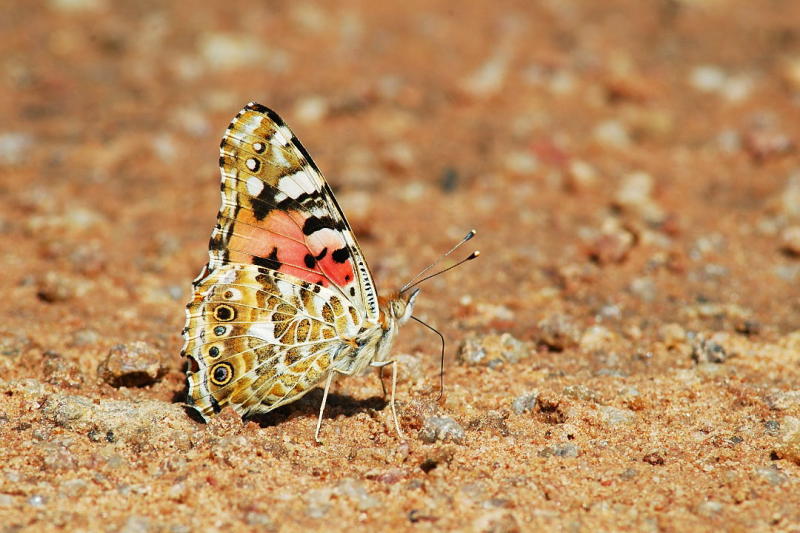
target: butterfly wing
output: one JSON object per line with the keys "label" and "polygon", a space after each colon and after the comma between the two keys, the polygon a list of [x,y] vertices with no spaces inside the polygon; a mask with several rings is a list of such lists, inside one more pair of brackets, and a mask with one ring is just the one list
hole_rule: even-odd
{"label": "butterfly wing", "polygon": [[222,204],[209,246],[209,272],[226,263],[254,264],[335,290],[364,310],[366,319],[376,321],[379,315],[378,299],[371,275],[350,227],[331,190],[305,149],[276,113],[258,103],[250,103],[236,116],[227,129],[221,143],[220,164],[222,179]]}
{"label": "butterfly wing", "polygon": [[183,354],[189,357],[188,379],[189,389],[188,400],[205,418],[230,403],[242,415],[267,411],[298,398],[317,384],[333,366],[358,350],[351,339],[377,320],[379,309],[372,278],[351,230],[328,185],[298,140],[274,112],[254,102],[245,107],[228,126],[220,146],[221,190],[222,204],[209,246],[209,262],[195,282],[193,299],[188,306]]}
{"label": "butterfly wing", "polygon": [[226,264],[212,271],[196,285],[194,299],[187,307],[187,323],[184,352],[190,357],[188,402],[206,418],[230,404],[242,415],[268,411],[298,398],[313,388],[339,359],[352,353],[356,348],[344,340],[354,337],[362,327],[362,317],[358,310],[335,291],[265,267],[243,264]]}

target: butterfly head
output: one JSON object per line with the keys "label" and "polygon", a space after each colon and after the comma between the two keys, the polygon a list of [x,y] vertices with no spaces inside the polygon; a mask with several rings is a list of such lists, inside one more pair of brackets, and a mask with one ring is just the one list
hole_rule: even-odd
{"label": "butterfly head", "polygon": [[389,299],[386,306],[386,313],[389,319],[399,325],[401,325],[408,321],[412,314],[415,301],[421,289],[414,289],[414,290],[398,294]]}

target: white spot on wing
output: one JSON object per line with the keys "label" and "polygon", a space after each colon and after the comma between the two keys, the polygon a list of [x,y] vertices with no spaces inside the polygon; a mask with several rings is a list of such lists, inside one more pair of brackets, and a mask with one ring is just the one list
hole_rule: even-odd
{"label": "white spot on wing", "polygon": [[248,193],[252,196],[256,197],[260,195],[264,188],[264,183],[259,179],[255,177],[249,177],[246,183]]}
{"label": "white spot on wing", "polygon": [[246,165],[249,170],[254,171],[258,168],[258,163],[256,159],[252,158],[248,158],[246,161]]}
{"label": "white spot on wing", "polygon": [[231,284],[235,282],[236,278],[236,270],[230,269],[223,272],[220,276],[219,282],[222,284]]}
{"label": "white spot on wing", "polygon": [[266,322],[258,322],[251,325],[247,332],[248,335],[254,337],[261,339],[269,343],[276,343],[277,341],[274,336],[274,328],[272,323]]}
{"label": "white spot on wing", "polygon": [[289,196],[295,199],[302,195],[303,193],[307,192],[295,178],[296,174],[283,177],[279,182],[279,186],[280,190]]}

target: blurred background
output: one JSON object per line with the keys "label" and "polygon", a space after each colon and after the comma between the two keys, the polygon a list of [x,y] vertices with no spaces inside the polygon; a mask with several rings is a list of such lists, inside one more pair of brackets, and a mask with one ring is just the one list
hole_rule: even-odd
{"label": "blurred background", "polygon": [[[55,497],[62,452],[107,479],[89,482],[89,494],[130,485],[137,476],[163,466],[161,484],[122,503],[150,510],[167,502],[183,524],[202,521],[185,503],[186,464],[164,460],[177,448],[199,475],[186,481],[219,505],[208,516],[253,524],[276,509],[305,528],[323,514],[301,495],[278,504],[269,491],[290,479],[353,503],[367,492],[326,486],[345,474],[363,481],[391,519],[461,528],[481,513],[500,513],[502,532],[529,521],[578,532],[585,516],[614,530],[632,527],[693,530],[716,516],[719,528],[763,529],[798,522],[795,490],[775,490],[798,472],[779,457],[800,458],[798,371],[800,358],[800,3],[792,0],[496,0],[489,2],[340,0],[185,2],[89,0],[5,1],[0,8],[0,361],[13,400],[0,409],[0,433],[20,451],[15,474],[0,478],[0,507],[45,500],[68,513],[76,496]],[[395,445],[381,425],[386,414],[346,400],[377,395],[374,377],[349,379],[329,405],[331,446],[352,441],[353,450],[325,456],[330,448],[306,446],[319,397],[313,394],[260,425],[196,426],[177,406],[184,392],[180,334],[191,281],[206,261],[208,240],[219,204],[218,142],[231,117],[252,100],[274,109],[293,128],[331,184],[359,239],[380,289],[397,288],[473,227],[481,258],[425,284],[416,311],[449,339],[444,410],[466,427],[467,446],[439,449],[414,439],[438,391],[438,340],[420,327],[406,326],[396,348],[404,358],[398,395],[403,423],[413,440],[393,456],[380,455]],[[87,395],[87,405],[158,401],[160,427],[135,428],[132,448],[117,425],[110,434],[53,427],[39,409],[41,398]],[[96,368],[101,359],[130,352],[145,365],[146,387],[124,387]],[[253,442],[234,452],[219,452],[211,435],[241,431]],[[375,502],[362,499],[337,511],[348,528]],[[228,498],[219,498],[211,479],[228,480]],[[496,475],[504,485],[484,492],[480,485]],[[120,507],[110,523],[125,524],[127,510]],[[78,440],[48,444],[60,431]],[[529,500],[550,514],[533,516]],[[445,466],[455,456],[470,467]],[[370,438],[377,451],[362,455]],[[21,510],[17,525],[33,516]],[[546,473],[527,481],[535,467]]]}

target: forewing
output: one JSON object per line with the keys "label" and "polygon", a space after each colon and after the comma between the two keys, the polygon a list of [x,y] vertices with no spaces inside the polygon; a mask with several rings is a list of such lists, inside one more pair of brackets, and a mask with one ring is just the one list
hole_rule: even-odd
{"label": "forewing", "polygon": [[356,305],[369,320],[376,320],[379,314],[377,296],[370,272],[348,223],[326,182],[305,149],[276,113],[258,103],[250,103],[231,121],[221,142],[220,155],[222,206],[210,241],[208,270],[213,271],[226,264],[233,263],[253,264],[337,291]]}

